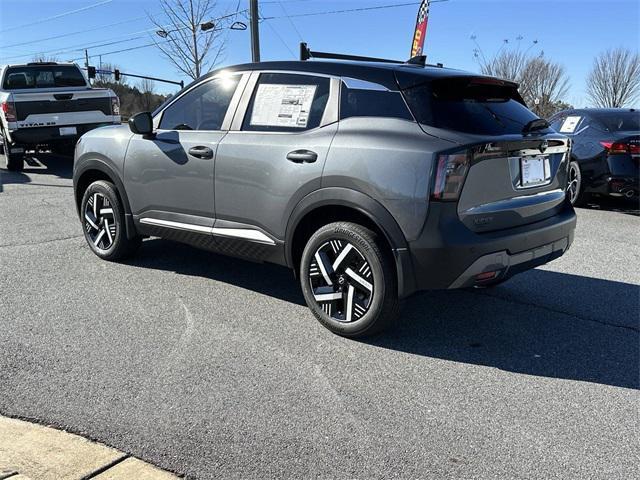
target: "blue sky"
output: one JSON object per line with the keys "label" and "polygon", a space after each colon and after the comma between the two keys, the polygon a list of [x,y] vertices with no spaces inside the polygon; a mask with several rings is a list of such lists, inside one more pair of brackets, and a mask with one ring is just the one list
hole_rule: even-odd
{"label": "blue sky", "polygon": [[[507,38],[511,49],[518,45],[526,50],[537,40],[530,52],[544,51],[545,56],[565,65],[570,78],[571,88],[566,100],[577,106],[586,106],[585,80],[596,53],[611,47],[624,46],[637,51],[640,47],[640,2],[629,0],[451,0],[432,4],[426,51],[430,62],[441,62],[448,66],[474,71],[479,69],[473,54],[472,34],[487,56],[502,48]],[[57,55],[61,60],[76,59],[84,55],[79,49],[89,44],[114,43],[110,45],[88,49],[96,57],[91,63],[98,64],[97,54],[144,45],[151,41],[146,30],[152,28],[146,14],[159,12],[157,0],[0,0],[0,63],[26,61],[39,52],[55,50],[68,52]],[[406,3],[410,0],[261,0],[261,12],[264,17],[282,17],[261,22],[262,60],[294,58],[301,36],[313,49],[403,59],[408,58],[418,5],[358,12],[286,18],[282,5],[289,15]],[[153,47],[102,56],[103,62],[117,63],[123,71],[175,79],[183,78]],[[223,65],[250,61],[249,31],[228,31],[228,45]],[[220,14],[248,7],[248,0],[218,0]],[[158,90],[165,92],[174,90],[170,85],[157,84]],[[60,38],[38,41],[43,38],[64,35]],[[139,38],[121,42],[135,36]]]}

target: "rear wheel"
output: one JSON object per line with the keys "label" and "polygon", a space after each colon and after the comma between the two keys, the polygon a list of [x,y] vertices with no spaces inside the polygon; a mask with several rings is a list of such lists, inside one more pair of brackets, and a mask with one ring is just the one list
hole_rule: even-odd
{"label": "rear wheel", "polygon": [[390,255],[386,252],[376,233],[357,224],[346,222],[337,222],[322,227],[309,239],[303,253],[300,268],[300,277],[301,285],[307,304],[318,320],[327,328],[337,334],[349,337],[357,337],[375,334],[386,328],[396,320],[399,308],[397,292],[397,283]]}
{"label": "rear wheel", "polygon": [[586,195],[583,191],[583,188],[581,172],[579,165],[576,161],[572,161],[569,166],[567,191],[571,204],[577,206],[583,204],[586,199]]}
{"label": "rear wheel", "polygon": [[[2,141],[2,147],[5,158],[6,164],[6,169],[12,171],[22,171],[24,168],[24,151],[20,153],[12,153],[11,150],[12,145],[10,145],[8,141],[3,134]],[[14,150],[17,147],[13,146]]]}
{"label": "rear wheel", "polygon": [[82,222],[85,238],[92,251],[101,258],[112,261],[119,260],[131,255],[137,250],[141,243],[141,237],[136,237],[132,239],[127,238],[125,227],[124,209],[114,186],[109,182],[101,180],[91,184],[84,193],[81,205]]}

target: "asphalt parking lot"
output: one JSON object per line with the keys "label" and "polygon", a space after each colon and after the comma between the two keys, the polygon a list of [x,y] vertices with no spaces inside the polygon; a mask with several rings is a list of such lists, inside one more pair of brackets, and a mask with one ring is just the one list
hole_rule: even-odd
{"label": "asphalt parking lot", "polygon": [[640,216],[634,205],[610,202],[578,210],[579,223],[574,246],[564,257],[491,290],[427,293],[408,300],[398,329],[367,341],[347,340],[330,334],[313,319],[289,270],[230,259],[159,239],[146,240],[137,257],[121,265],[101,261],[86,247],[72,200],[71,159],[41,154],[21,175],[0,170],[0,414],[51,424],[100,441],[189,478],[634,478],[640,461],[638,401],[639,376]]}

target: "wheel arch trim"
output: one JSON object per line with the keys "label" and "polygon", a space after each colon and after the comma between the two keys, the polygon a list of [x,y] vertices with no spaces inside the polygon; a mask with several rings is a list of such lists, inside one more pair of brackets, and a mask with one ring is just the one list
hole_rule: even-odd
{"label": "wheel arch trim", "polygon": [[370,220],[381,230],[390,246],[395,263],[398,282],[398,291],[400,298],[406,297],[415,291],[415,279],[406,239],[401,229],[389,211],[381,204],[371,197],[359,191],[342,187],[325,187],[310,193],[301,200],[292,211],[287,226],[285,236],[285,258],[288,266],[295,269],[295,261],[293,257],[293,240],[297,229],[303,219],[316,210],[323,207],[346,207],[354,210],[365,216]]}
{"label": "wheel arch trim", "polygon": [[114,184],[123,204],[125,219],[125,226],[127,237],[131,239],[135,237],[137,233],[133,220],[131,209],[126,191],[123,183],[120,177],[116,172],[114,168],[109,165],[105,160],[95,158],[83,158],[80,166],[74,169],[73,178],[74,193],[76,209],[80,216],[80,204],[82,199],[78,195],[77,189],[80,179],[87,173],[93,171],[99,172],[107,176]]}

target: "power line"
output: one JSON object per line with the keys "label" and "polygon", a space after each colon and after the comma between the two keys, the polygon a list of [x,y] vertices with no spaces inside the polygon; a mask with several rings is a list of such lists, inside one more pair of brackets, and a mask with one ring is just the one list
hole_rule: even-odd
{"label": "power line", "polygon": [[[3,59],[12,59],[29,57],[38,54],[42,54],[59,55],[81,51],[91,48],[98,48],[117,44],[121,43],[125,43],[147,37],[144,35],[139,35],[155,31],[160,27],[155,26],[148,29],[126,33],[115,37],[111,37],[97,42],[101,42],[105,40],[116,39],[124,37],[128,37],[121,40],[115,40],[107,43],[77,44],[50,50],[33,52],[26,54],[22,54],[6,57]],[[217,21],[236,16],[240,13],[247,11],[246,9],[241,11],[215,18],[211,21]],[[167,28],[172,25],[166,25],[163,27]],[[181,27],[181,29],[185,29],[189,27]]]}
{"label": "power line", "polygon": [[[415,6],[420,5],[420,2],[414,2],[410,2],[397,4],[391,4],[367,7],[362,7],[350,9],[334,10],[330,11],[316,12],[305,13],[289,15],[290,18],[315,16],[324,15],[357,12],[376,10],[410,6]],[[274,19],[285,18],[285,16],[273,16],[271,17],[264,17],[263,20],[270,20]],[[432,0],[432,3],[436,3],[450,1],[448,0]]]}
{"label": "power line", "polygon": [[283,39],[280,35],[271,24],[271,23],[268,22],[266,23],[276,36],[289,52],[295,60],[297,58],[295,54]]}
{"label": "power line", "polygon": [[52,36],[24,42],[7,45],[0,46],[0,49],[4,49],[19,46],[27,45],[41,42],[51,40],[72,36],[84,33],[91,32],[95,31],[99,29],[107,28],[116,26],[148,18],[145,16],[141,16],[113,23],[102,25],[95,26],[91,28],[86,29]]}
{"label": "power line", "polygon": [[282,2],[278,1],[279,4],[283,12],[287,18],[289,22],[297,34],[301,42],[305,42],[300,32],[286,10]]}
{"label": "power line", "polygon": [[113,0],[104,0],[100,2],[95,4],[94,4],[70,11],[64,12],[53,16],[47,17],[37,20],[33,20],[25,24],[15,25],[5,29],[1,30],[0,29],[0,33],[27,27],[38,24],[64,17],[70,15],[78,13],[101,6],[113,2]]}

